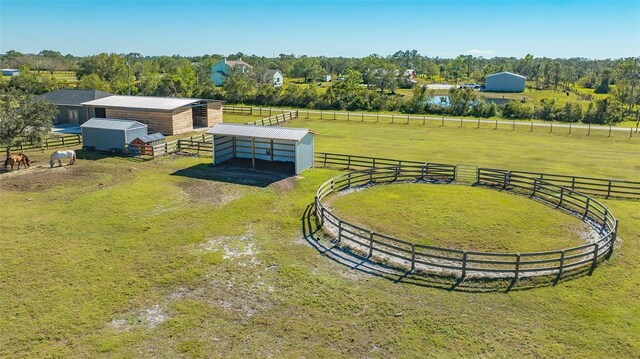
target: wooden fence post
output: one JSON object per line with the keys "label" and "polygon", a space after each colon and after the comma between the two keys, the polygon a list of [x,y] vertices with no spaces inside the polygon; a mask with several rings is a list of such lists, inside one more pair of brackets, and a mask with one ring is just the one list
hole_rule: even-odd
{"label": "wooden fence post", "polygon": [[612,185],[612,180],[609,180],[608,185],[608,189],[606,199],[608,199],[610,197]]}
{"label": "wooden fence post", "polygon": [[518,280],[519,276],[519,270],[520,268],[521,256],[519,252],[517,255],[516,253],[516,257],[515,274],[515,280]]}
{"label": "wooden fence post", "polygon": [[568,135],[570,135],[572,130],[572,125],[570,122],[569,126],[569,130]]}
{"label": "wooden fence post", "polygon": [[460,121],[460,127],[463,127],[463,119],[461,116]]}
{"label": "wooden fence post", "polygon": [[379,113],[377,113],[376,116],[376,122],[379,122]]}
{"label": "wooden fence post", "polygon": [[338,236],[337,240],[339,244],[341,242],[342,232],[342,220],[340,219],[338,219]]}
{"label": "wooden fence post", "polygon": [[416,254],[415,245],[416,244],[412,243],[412,252],[411,267],[411,271],[412,273],[415,269],[415,260]]}
{"label": "wooden fence post", "polygon": [[361,122],[364,122],[364,113],[361,113]]}
{"label": "wooden fence post", "polygon": [[563,273],[565,256],[565,250],[561,250],[560,255],[560,260],[558,270],[557,280],[559,280],[561,277]]}
{"label": "wooden fence post", "polygon": [[[324,160],[323,167],[326,167],[327,161],[327,157],[328,153],[324,153]],[[333,179],[332,182],[333,184]]]}
{"label": "wooden fence post", "polygon": [[350,121],[350,113],[351,112],[347,111],[347,121]]}
{"label": "wooden fence post", "polygon": [[334,111],[333,114],[333,119],[336,120],[336,111]]}
{"label": "wooden fence post", "polygon": [[479,129],[480,125],[480,119],[478,119],[477,124],[477,129]]}
{"label": "wooden fence post", "polygon": [[426,123],[426,116],[423,116],[423,123],[421,124],[425,125]]}
{"label": "wooden fence post", "polygon": [[612,130],[612,126],[610,125],[608,137],[611,137]]}
{"label": "wooden fence post", "polygon": [[512,124],[512,131],[515,131],[515,121],[513,121]]}
{"label": "wooden fence post", "polygon": [[531,123],[530,132],[533,132],[534,126],[533,120]]}
{"label": "wooden fence post", "polygon": [[467,266],[467,252],[465,251],[463,251],[462,266],[462,270],[461,277],[463,280],[466,276]]}
{"label": "wooden fence post", "polygon": [[442,117],[441,126],[442,127],[444,127],[444,117]]}
{"label": "wooden fence post", "polygon": [[592,273],[595,268],[597,264],[598,255],[599,247],[598,243],[594,243],[593,261],[592,264],[590,271],[590,275]]}
{"label": "wooden fence post", "polygon": [[591,130],[591,124],[588,124],[588,129],[587,138],[590,134]]}
{"label": "wooden fence post", "polygon": [[369,245],[369,249],[368,258],[370,258],[372,257],[373,247],[373,242],[374,232],[371,231],[369,237],[369,241],[370,241]]}
{"label": "wooden fence post", "polygon": [[498,126],[498,119],[497,121],[496,119],[495,124],[494,130],[497,130]]}
{"label": "wooden fence post", "polygon": [[407,123],[405,124],[409,124],[410,117],[411,116],[407,115]]}
{"label": "wooden fence post", "polygon": [[391,123],[394,123],[395,114],[392,114],[392,119]]}
{"label": "wooden fence post", "polygon": [[585,211],[582,218],[584,220],[587,216],[589,212],[590,204],[590,197],[587,197],[587,199],[585,207]]}

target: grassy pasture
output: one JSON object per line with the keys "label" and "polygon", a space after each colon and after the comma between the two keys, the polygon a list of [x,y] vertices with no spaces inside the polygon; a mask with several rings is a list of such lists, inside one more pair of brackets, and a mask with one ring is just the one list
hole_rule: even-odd
{"label": "grassy pasture", "polygon": [[352,193],[339,194],[330,198],[329,203],[339,217],[351,223],[410,242],[440,247],[481,251],[506,252],[529,252],[553,250],[581,245],[580,234],[587,232],[589,227],[578,219],[518,195],[501,193],[491,189],[457,185],[412,184],[376,186]]}
{"label": "grassy pasture", "polygon": [[[0,198],[5,220],[0,223],[0,357],[264,357],[454,357],[601,357],[636,358],[640,350],[640,296],[640,202],[631,200],[602,200],[620,220],[620,246],[612,259],[587,276],[536,289],[477,293],[435,285],[420,286],[373,276],[339,264],[318,253],[304,238],[301,217],[320,183],[340,173],[337,169],[311,169],[298,178],[275,182],[266,187],[246,185],[237,180],[213,177],[209,168],[210,158],[169,156],[146,162],[133,159],[101,157],[80,152],[76,166],[48,169],[47,152],[27,153],[35,162],[30,170],[0,175]],[[289,125],[317,130],[316,150],[410,159],[640,180],[639,143],[622,139],[484,129],[298,119]]]}

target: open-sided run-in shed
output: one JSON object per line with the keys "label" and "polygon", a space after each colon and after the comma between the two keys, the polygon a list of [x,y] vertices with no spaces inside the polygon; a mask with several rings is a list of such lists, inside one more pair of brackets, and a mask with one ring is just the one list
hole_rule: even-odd
{"label": "open-sided run-in shed", "polygon": [[213,135],[213,163],[217,165],[235,159],[240,159],[239,163],[244,162],[253,169],[257,169],[258,164],[263,169],[274,171],[286,170],[290,166],[291,172],[298,174],[313,166],[314,139],[313,134],[309,129],[292,128],[272,126],[263,126],[232,124],[217,124],[206,132]]}

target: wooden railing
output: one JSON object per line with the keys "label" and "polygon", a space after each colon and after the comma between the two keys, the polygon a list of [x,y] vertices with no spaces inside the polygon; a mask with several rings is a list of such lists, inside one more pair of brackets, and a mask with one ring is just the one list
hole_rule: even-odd
{"label": "wooden railing", "polygon": [[[527,188],[531,186],[535,179],[543,180],[547,183],[568,188],[575,191],[594,196],[626,198],[640,198],[640,182],[623,180],[587,177],[524,171],[516,171],[503,169],[477,168],[476,183],[494,185],[509,189],[522,187]],[[314,156],[314,162],[316,166],[342,166],[348,169],[360,169],[373,167],[394,166],[401,166],[405,164],[417,165],[424,162],[361,156],[320,152],[316,152]],[[441,165],[443,171],[453,171],[451,180],[457,180],[456,165]]]}
{"label": "wooden railing", "polygon": [[529,196],[556,208],[562,208],[581,219],[597,232],[597,239],[585,245],[550,251],[519,253],[496,253],[430,246],[399,239],[353,224],[337,216],[322,201],[331,194],[354,187],[404,181],[415,181],[422,182],[429,179],[439,179],[441,174],[437,171],[431,172],[427,163],[421,165],[409,164],[372,168],[350,172],[333,178],[319,187],[315,199],[315,213],[317,224],[334,237],[340,243],[369,258],[403,270],[444,274],[464,278],[468,276],[497,278],[506,277],[516,279],[525,276],[556,275],[558,279],[567,271],[584,267],[592,271],[598,262],[612,255],[617,234],[618,221],[606,207],[596,200],[586,195],[540,179],[534,179],[529,186],[523,185],[519,190],[525,190]]}
{"label": "wooden railing", "polygon": [[250,125],[258,125],[267,126],[283,124],[291,120],[298,118],[298,111],[292,111],[288,112],[272,116],[251,122],[244,123]]}
{"label": "wooden railing", "polygon": [[276,112],[283,112],[298,111],[301,116],[323,120],[344,120],[354,122],[366,122],[421,125],[425,126],[430,124],[440,127],[451,127],[517,131],[521,130],[530,133],[560,133],[568,135],[583,135],[587,137],[597,134],[615,138],[640,139],[640,129],[638,125],[634,127],[618,127],[611,125],[596,125],[580,123],[548,122],[538,122],[523,120],[493,120],[468,117],[449,117],[429,115],[409,114],[390,114],[355,112],[347,111],[299,109],[289,109],[266,107],[232,106],[223,106],[223,112],[237,114],[262,116],[267,113],[269,117]]}
{"label": "wooden railing", "polygon": [[[45,149],[59,147],[73,146],[82,144],[82,136],[78,134],[76,135],[66,135],[51,137],[44,139],[41,144],[37,144],[26,141],[22,141],[18,140],[13,146],[12,145],[10,151],[22,151],[36,149]],[[6,146],[4,147],[0,147],[0,153],[6,151]]]}

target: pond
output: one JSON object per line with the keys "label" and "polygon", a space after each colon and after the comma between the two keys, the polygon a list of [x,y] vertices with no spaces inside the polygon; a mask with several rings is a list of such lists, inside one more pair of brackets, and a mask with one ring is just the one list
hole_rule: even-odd
{"label": "pond", "polygon": [[[432,97],[428,97],[426,101],[427,104],[436,105],[444,107],[450,107],[450,101],[449,96],[434,96]],[[484,99],[489,103],[495,103],[500,106],[506,104],[512,100],[505,98],[497,98],[485,97]]]}

